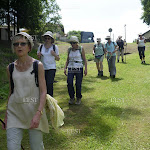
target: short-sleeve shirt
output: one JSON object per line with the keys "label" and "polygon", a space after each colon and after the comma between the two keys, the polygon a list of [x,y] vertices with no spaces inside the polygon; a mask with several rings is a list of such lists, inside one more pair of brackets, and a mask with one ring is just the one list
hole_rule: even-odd
{"label": "short-sleeve shirt", "polygon": [[[112,53],[115,49],[115,45],[116,46],[118,45],[114,42],[109,43],[111,44],[106,43],[105,46],[105,47],[107,51]],[[112,56],[116,56],[116,53],[113,53]],[[110,56],[109,52],[108,54],[107,52],[107,56]]]}
{"label": "short-sleeve shirt", "polygon": [[[44,69],[44,70],[55,69],[56,69],[56,63],[55,58],[51,53],[51,52],[53,49],[53,45],[49,48],[47,50],[43,44],[41,51],[42,56],[41,57],[41,62],[43,63]],[[59,46],[55,45],[55,51],[56,55],[59,55],[59,52],[58,47]],[[40,47],[42,46],[39,46],[37,53],[41,52],[40,51]]]}
{"label": "short-sleeve shirt", "polygon": [[142,41],[139,37],[138,40],[139,40],[138,47],[144,47],[145,45],[144,40],[145,42],[145,38],[142,39]]}
{"label": "short-sleeve shirt", "polygon": [[95,56],[104,55],[104,52],[102,43],[98,44],[96,44],[94,45],[95,49]]}

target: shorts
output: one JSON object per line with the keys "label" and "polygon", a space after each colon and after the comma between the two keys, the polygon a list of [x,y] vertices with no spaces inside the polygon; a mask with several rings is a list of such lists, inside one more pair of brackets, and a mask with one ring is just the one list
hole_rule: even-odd
{"label": "shorts", "polygon": [[94,62],[103,62],[104,56],[103,54],[101,57],[97,58],[94,59]]}

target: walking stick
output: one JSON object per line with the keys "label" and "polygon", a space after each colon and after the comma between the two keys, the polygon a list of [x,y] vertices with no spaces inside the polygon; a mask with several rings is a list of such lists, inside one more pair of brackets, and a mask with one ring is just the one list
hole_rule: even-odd
{"label": "walking stick", "polygon": [[[3,120],[1,118],[0,121],[4,126],[5,129],[5,124]],[[22,150],[25,150],[22,145],[21,143],[21,146]]]}
{"label": "walking stick", "polygon": [[125,64],[126,62],[126,56],[127,52],[126,54],[127,47],[127,44],[126,43],[125,54]]}

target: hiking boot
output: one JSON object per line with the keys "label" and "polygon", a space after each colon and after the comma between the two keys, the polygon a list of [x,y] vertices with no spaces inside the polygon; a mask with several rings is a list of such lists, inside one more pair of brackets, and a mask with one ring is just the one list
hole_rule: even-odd
{"label": "hiking boot", "polygon": [[75,100],[74,98],[70,98],[69,103],[71,105],[73,105]]}
{"label": "hiking boot", "polygon": [[103,71],[100,71],[100,75],[102,78],[103,74]]}
{"label": "hiking boot", "polygon": [[77,100],[75,104],[78,105],[82,104],[81,103],[81,98],[77,98]]}
{"label": "hiking boot", "polygon": [[114,78],[115,78],[115,75],[112,75],[109,77]]}

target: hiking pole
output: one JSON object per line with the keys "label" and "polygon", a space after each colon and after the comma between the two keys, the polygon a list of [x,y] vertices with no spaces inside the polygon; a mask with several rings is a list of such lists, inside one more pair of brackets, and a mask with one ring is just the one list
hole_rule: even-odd
{"label": "hiking pole", "polygon": [[[1,118],[0,121],[4,126],[5,129],[5,124],[3,120]],[[21,143],[21,146],[22,150],[25,150],[22,145]]]}
{"label": "hiking pole", "polygon": [[126,62],[126,56],[127,52],[126,54],[127,47],[127,44],[126,42],[125,54],[125,64]]}

